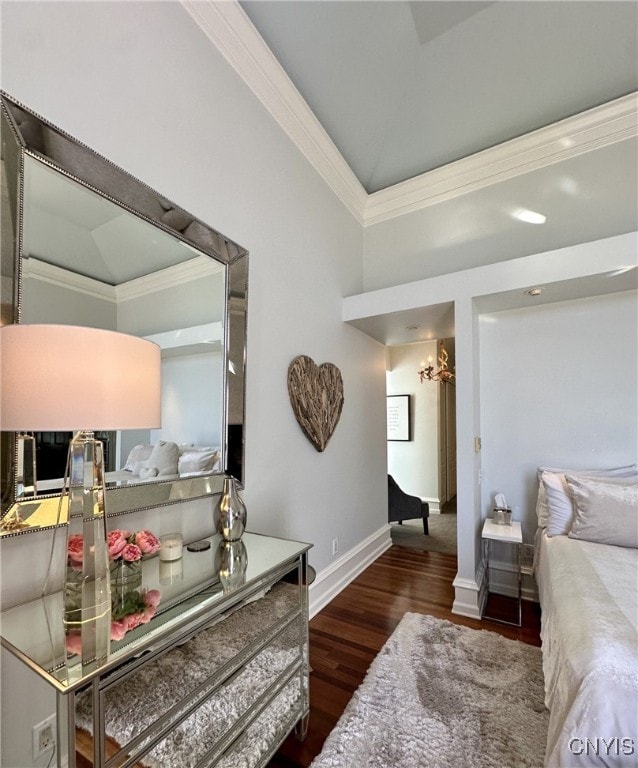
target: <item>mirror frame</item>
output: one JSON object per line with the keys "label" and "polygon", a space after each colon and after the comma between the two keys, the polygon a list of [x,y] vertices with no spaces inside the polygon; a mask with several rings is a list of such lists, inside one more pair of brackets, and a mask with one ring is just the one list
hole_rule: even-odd
{"label": "mirror frame", "polygon": [[[244,478],[246,343],[248,288],[248,251],[173,203],[141,181],[51,123],[0,89],[3,155],[7,174],[10,214],[14,220],[12,265],[6,264],[7,252],[3,253],[2,280],[11,280],[13,295],[10,308],[2,305],[2,323],[22,323],[24,193],[26,157],[31,157],[68,178],[224,265],[226,292],[225,302],[222,425],[222,472],[195,477],[107,488],[109,516],[201,498],[220,491],[224,471],[233,474],[243,486]],[[21,521],[21,510],[28,514],[28,508],[41,501],[61,498],[61,493],[16,498],[15,476],[10,476],[9,500],[0,513],[0,532],[3,536],[48,529],[54,525],[16,529],[11,526],[12,520]],[[144,198],[157,204],[154,208],[170,215],[168,221],[187,220],[189,224],[179,230],[147,211],[141,210],[139,201]],[[17,461],[17,439],[8,437],[10,467]],[[239,430],[234,430],[230,441],[229,414],[234,414]],[[233,369],[240,386],[230,386],[229,367]]]}

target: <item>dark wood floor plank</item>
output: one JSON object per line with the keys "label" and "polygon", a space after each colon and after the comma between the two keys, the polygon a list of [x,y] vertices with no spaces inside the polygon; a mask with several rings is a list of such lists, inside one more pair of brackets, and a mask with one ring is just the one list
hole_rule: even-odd
{"label": "dark wood floor plank", "polygon": [[[310,623],[310,695],[311,713],[307,739],[301,743],[293,736],[289,737],[269,764],[269,768],[306,768],[319,753],[327,736],[334,727],[354,692],[362,682],[371,663],[406,612],[422,613],[477,629],[489,630],[534,645],[540,645],[540,613],[537,605],[529,603],[523,605],[523,627],[517,628],[494,622],[477,620],[452,614],[451,609],[454,597],[453,581],[457,571],[456,556],[393,546],[338,595]],[[499,599],[491,598],[490,609],[498,616]],[[501,602],[504,610],[508,601],[504,598]]]}

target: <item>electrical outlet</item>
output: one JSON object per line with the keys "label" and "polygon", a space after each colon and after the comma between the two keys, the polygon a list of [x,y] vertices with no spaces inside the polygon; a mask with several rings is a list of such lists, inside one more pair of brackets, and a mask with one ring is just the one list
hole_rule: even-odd
{"label": "electrical outlet", "polygon": [[338,542],[338,538],[333,538],[332,543],[332,554],[333,556],[337,554],[338,552],[339,547]]}
{"label": "electrical outlet", "polygon": [[54,748],[56,741],[56,716],[54,714],[37,724],[33,726],[32,731],[33,758],[36,759]]}

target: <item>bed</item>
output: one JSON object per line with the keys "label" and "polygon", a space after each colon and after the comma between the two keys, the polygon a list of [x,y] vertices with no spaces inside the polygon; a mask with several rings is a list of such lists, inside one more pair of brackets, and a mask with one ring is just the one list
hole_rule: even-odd
{"label": "bed", "polygon": [[[545,768],[638,767],[638,488],[636,475],[601,477],[572,474],[566,471],[560,483],[567,498],[559,501],[548,493],[548,519],[539,513],[540,528],[537,534],[535,571],[542,610],[541,630],[546,700],[550,715]],[[540,490],[549,492],[554,478]]]}
{"label": "bed", "polygon": [[[154,444],[137,444],[129,452],[122,469],[105,472],[104,477],[107,486],[132,484],[195,477],[221,471],[221,452],[219,447],[200,445],[192,443],[176,443],[168,441],[159,441]],[[64,481],[61,477],[57,479],[38,481],[38,492],[54,491],[63,487]]]}

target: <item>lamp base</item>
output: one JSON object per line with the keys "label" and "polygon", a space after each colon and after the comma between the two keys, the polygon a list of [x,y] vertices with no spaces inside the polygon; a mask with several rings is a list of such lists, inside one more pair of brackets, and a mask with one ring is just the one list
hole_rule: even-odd
{"label": "lamp base", "polygon": [[21,499],[27,496],[35,496],[37,487],[36,474],[36,449],[35,438],[32,433],[20,432],[16,434],[16,498]]}
{"label": "lamp base", "polygon": [[67,469],[69,503],[66,548],[67,564],[64,591],[65,603],[64,622],[67,662],[75,662],[80,655],[83,668],[96,668],[108,660],[110,644],[111,604],[110,578],[105,506],[105,493],[103,463],[103,446],[90,431],[82,431],[75,434],[70,444]]}

